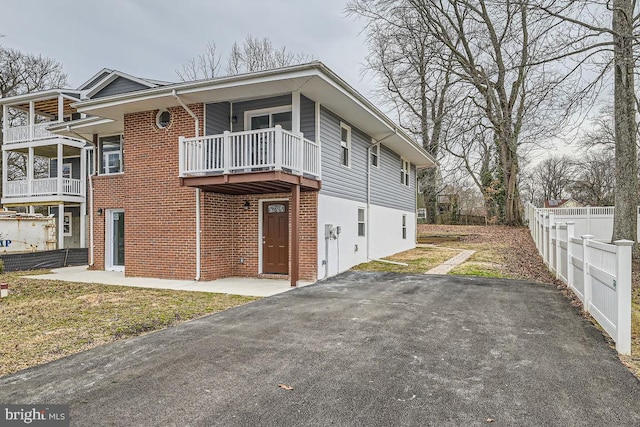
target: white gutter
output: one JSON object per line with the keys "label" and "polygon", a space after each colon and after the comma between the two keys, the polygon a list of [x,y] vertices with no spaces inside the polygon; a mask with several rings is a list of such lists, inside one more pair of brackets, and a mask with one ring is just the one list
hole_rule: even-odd
{"label": "white gutter", "polygon": [[[196,201],[195,205],[196,229],[196,271],[195,280],[198,281],[201,277],[201,201],[200,203],[201,195],[201,190],[196,187],[195,193]],[[175,89],[172,91],[172,95],[179,103],[187,113],[193,117],[195,124],[195,138],[199,137],[200,123],[198,116],[179,98]]]}

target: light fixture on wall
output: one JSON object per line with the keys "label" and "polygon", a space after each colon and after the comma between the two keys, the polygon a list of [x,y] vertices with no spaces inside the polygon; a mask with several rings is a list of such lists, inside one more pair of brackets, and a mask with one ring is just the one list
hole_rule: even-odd
{"label": "light fixture on wall", "polygon": [[233,117],[232,115],[231,121],[233,124],[237,124],[238,122],[238,118],[235,114]]}
{"label": "light fixture on wall", "polygon": [[97,210],[97,214],[98,216],[102,216],[103,212],[103,209],[102,208],[98,208]]}
{"label": "light fixture on wall", "polygon": [[249,200],[245,200],[244,204],[243,206],[244,210],[248,210],[250,208],[250,204]]}

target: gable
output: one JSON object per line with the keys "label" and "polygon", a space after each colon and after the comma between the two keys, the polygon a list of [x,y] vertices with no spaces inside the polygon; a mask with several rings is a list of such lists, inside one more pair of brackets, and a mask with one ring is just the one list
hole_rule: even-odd
{"label": "gable", "polygon": [[80,90],[85,90],[89,89],[93,87],[99,83],[108,76],[111,72],[111,71],[106,70],[100,73],[91,80],[87,82],[78,88]]}
{"label": "gable", "polygon": [[139,83],[119,76],[91,97],[93,99],[114,95],[131,92],[144,89],[148,89],[150,87]]}

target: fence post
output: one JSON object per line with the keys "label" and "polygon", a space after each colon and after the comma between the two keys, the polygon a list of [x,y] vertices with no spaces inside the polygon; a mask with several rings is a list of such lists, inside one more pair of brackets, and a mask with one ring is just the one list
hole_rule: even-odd
{"label": "fence post", "polygon": [[555,221],[554,214],[549,212],[548,217],[548,238],[547,242],[548,246],[547,251],[547,261],[549,266],[552,266],[554,261],[552,258],[552,226],[555,226]]}
{"label": "fence post", "polygon": [[556,224],[555,229],[555,263],[556,279],[560,279],[561,275],[561,255],[560,236],[561,224]]}
{"label": "fence post", "polygon": [[231,131],[224,131],[223,134],[223,174],[229,174],[231,165],[232,158],[231,147]]}
{"label": "fence post", "polygon": [[613,242],[617,246],[616,265],[616,281],[614,284],[616,288],[617,306],[616,333],[616,349],[620,354],[631,355],[631,283],[632,279],[631,275],[632,269],[631,259],[632,255],[632,246],[635,242],[628,240],[618,240]]}
{"label": "fence post", "polygon": [[573,276],[573,270],[572,257],[573,255],[571,250],[572,246],[571,240],[574,236],[574,232],[575,222],[569,221],[567,224],[567,260],[566,258],[567,266],[567,284],[571,287],[575,287]]}
{"label": "fence post", "polygon": [[592,292],[592,286],[590,276],[588,272],[589,268],[589,264],[587,259],[588,249],[588,242],[595,236],[591,235],[582,235],[583,253],[583,261],[582,265],[583,273],[583,294],[584,298],[583,303],[583,308],[585,312],[589,312],[589,306],[591,298]]}
{"label": "fence post", "polygon": [[547,256],[548,248],[548,214],[544,214],[543,219],[543,224],[542,228],[543,232],[542,239],[542,255],[544,263],[548,266],[548,260]]}

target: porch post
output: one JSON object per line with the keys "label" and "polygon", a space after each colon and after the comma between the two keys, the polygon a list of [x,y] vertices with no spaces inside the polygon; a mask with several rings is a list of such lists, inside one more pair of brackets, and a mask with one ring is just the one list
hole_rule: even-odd
{"label": "porch post", "polygon": [[58,142],[57,147],[57,189],[56,194],[61,195],[63,194],[63,146],[61,142]]}
{"label": "porch post", "polygon": [[3,105],[2,120],[2,131],[3,137],[2,141],[7,143],[7,138],[8,118],[8,109],[7,105]]}
{"label": "porch post", "polygon": [[86,202],[82,202],[80,205],[80,247],[83,248],[87,247],[86,240]]}
{"label": "porch post", "polygon": [[301,115],[300,106],[300,91],[293,91],[292,94],[292,133],[297,136],[300,132],[300,119]]}
{"label": "porch post", "polygon": [[29,135],[29,141],[32,141],[34,137],[35,112],[35,106],[34,101],[30,101],[29,104],[29,114],[28,119],[29,129],[28,127]]}
{"label": "porch post", "polygon": [[34,150],[33,146],[28,148],[27,167],[27,183],[28,193],[30,196],[33,195],[33,191],[34,169]]}
{"label": "porch post", "polygon": [[290,278],[292,287],[296,287],[299,279],[299,269],[300,255],[299,244],[300,240],[299,235],[300,198],[300,184],[296,184],[292,187],[291,200],[291,209],[292,223],[291,227],[292,231],[291,236],[291,259]]}
{"label": "porch post", "polygon": [[2,152],[2,193],[3,197],[6,197],[7,190],[8,170],[8,152],[4,149],[4,145],[3,143]]}
{"label": "porch post", "polygon": [[58,122],[63,122],[64,120],[64,99],[62,94],[59,94],[58,99]]}
{"label": "porch post", "polygon": [[58,249],[64,249],[64,207],[64,203],[60,203],[58,206]]}

